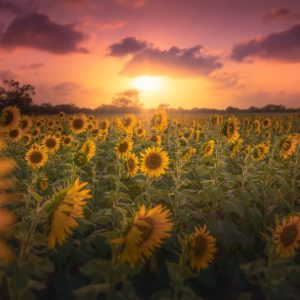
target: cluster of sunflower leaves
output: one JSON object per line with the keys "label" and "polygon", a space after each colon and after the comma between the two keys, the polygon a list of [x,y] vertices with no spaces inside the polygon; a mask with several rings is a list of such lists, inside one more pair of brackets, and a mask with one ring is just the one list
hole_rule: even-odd
{"label": "cluster of sunflower leaves", "polygon": [[53,116],[22,116],[16,107],[9,107],[1,113],[0,174],[0,299],[237,299],[300,299],[300,149],[299,144],[300,120],[299,115],[200,116],[170,115],[160,110],[153,115],[110,117],[60,114]]}

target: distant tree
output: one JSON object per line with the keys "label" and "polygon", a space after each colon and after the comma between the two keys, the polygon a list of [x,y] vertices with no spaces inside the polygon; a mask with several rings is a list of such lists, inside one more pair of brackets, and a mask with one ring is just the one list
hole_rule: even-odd
{"label": "distant tree", "polygon": [[32,98],[35,94],[35,89],[32,85],[28,84],[22,85],[17,81],[13,80],[4,80],[3,83],[3,87],[0,87],[0,103],[1,107],[7,106],[10,105],[14,105],[18,106],[21,110],[22,112],[26,113],[30,111],[30,107],[32,104]]}
{"label": "distant tree", "polygon": [[140,108],[144,105],[140,102],[139,95],[139,91],[135,89],[129,89],[116,94],[113,98],[112,101],[112,105],[119,107],[140,107]]}

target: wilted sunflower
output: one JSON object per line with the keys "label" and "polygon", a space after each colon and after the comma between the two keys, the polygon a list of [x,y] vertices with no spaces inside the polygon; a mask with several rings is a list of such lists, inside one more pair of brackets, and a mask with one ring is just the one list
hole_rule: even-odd
{"label": "wilted sunflower", "polygon": [[136,176],[139,170],[139,160],[137,156],[133,153],[130,153],[126,158],[125,163],[125,167],[127,172],[127,176]]}
{"label": "wilted sunflower", "polygon": [[203,155],[204,157],[208,157],[212,155],[214,151],[215,145],[215,141],[213,140],[211,140],[209,141],[203,145],[203,150],[202,148]]}
{"label": "wilted sunflower", "polygon": [[190,160],[193,155],[197,152],[197,149],[193,147],[187,149],[183,152],[182,156],[182,160],[186,162]]}
{"label": "wilted sunflower", "polygon": [[26,154],[25,157],[26,160],[28,165],[32,168],[35,169],[40,168],[44,166],[48,160],[48,155],[43,146],[37,144],[33,144]]}
{"label": "wilted sunflower", "polygon": [[279,148],[279,154],[281,158],[286,159],[287,159],[294,154],[297,148],[298,142],[296,135],[290,135],[281,140]]}
{"label": "wilted sunflower", "polygon": [[6,130],[14,128],[16,128],[19,124],[21,117],[19,108],[18,108],[15,106],[8,106],[3,109],[0,116],[0,128]]}
{"label": "wilted sunflower", "polygon": [[189,254],[190,261],[192,268],[193,268],[199,271],[207,268],[209,264],[213,261],[215,252],[217,251],[216,246],[216,239],[210,234],[205,225],[195,229],[194,233],[190,235],[189,239],[190,243]]}
{"label": "wilted sunflower", "polygon": [[141,159],[141,171],[147,176],[153,177],[157,177],[163,175],[168,167],[169,163],[169,158],[168,153],[164,151],[159,147],[150,147],[145,150],[145,152],[141,154],[142,158]]}
{"label": "wilted sunflower", "polygon": [[129,155],[129,154],[132,150],[133,146],[133,142],[129,139],[125,139],[125,140],[120,141],[116,146],[115,148],[117,157],[119,158],[123,158]]}
{"label": "wilted sunflower", "polygon": [[235,143],[239,138],[239,127],[240,123],[238,118],[233,116],[232,116],[228,118],[228,119],[225,123],[223,129],[223,134],[226,136],[228,143]]}
{"label": "wilted sunflower", "polygon": [[70,128],[72,132],[76,134],[80,134],[86,131],[88,124],[88,122],[86,117],[84,114],[80,114],[73,117],[70,121]]}
{"label": "wilted sunflower", "polygon": [[72,233],[73,229],[79,226],[77,220],[84,217],[84,208],[87,199],[91,198],[90,191],[89,189],[82,189],[88,184],[85,182],[80,184],[78,178],[73,185],[74,186],[70,186],[55,193],[50,208],[52,212],[50,235],[49,234],[48,247],[51,249],[55,248],[56,244],[63,244],[66,240]]}
{"label": "wilted sunflower", "polygon": [[54,135],[47,135],[43,140],[43,142],[42,143],[46,150],[51,153],[54,153],[59,149],[60,145],[60,138],[58,138]]}
{"label": "wilted sunflower", "polygon": [[269,151],[269,145],[261,143],[257,145],[256,145],[253,150],[252,157],[255,161],[260,161],[264,159],[266,155]]}
{"label": "wilted sunflower", "polygon": [[173,223],[170,218],[170,210],[161,205],[158,205],[153,208],[147,210],[143,204],[135,215],[132,223],[125,236],[112,241],[113,243],[122,245],[120,257],[121,264],[122,263],[128,262],[132,268],[140,261],[144,263],[145,259],[149,258],[162,244],[164,240],[169,237],[173,226]]}
{"label": "wilted sunflower", "polygon": [[276,247],[276,251],[280,256],[285,257],[292,257],[296,254],[296,250],[299,248],[300,234],[300,220],[299,216],[291,216],[288,218],[284,218],[281,223],[276,226],[274,239]]}
{"label": "wilted sunflower", "polygon": [[96,145],[94,141],[95,140],[89,139],[85,141],[80,150],[80,152],[85,153],[88,161],[90,161],[94,156],[96,152]]}

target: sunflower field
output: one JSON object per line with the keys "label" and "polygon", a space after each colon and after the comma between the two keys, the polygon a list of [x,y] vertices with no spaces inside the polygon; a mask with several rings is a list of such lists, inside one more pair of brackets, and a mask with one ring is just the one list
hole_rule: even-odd
{"label": "sunflower field", "polygon": [[166,111],[159,110],[152,115],[100,116],[81,114],[73,115],[23,116],[16,106],[7,106],[0,115],[0,299],[177,299],[234,299],[238,300],[263,299],[300,299],[300,114],[248,115],[168,115]]}

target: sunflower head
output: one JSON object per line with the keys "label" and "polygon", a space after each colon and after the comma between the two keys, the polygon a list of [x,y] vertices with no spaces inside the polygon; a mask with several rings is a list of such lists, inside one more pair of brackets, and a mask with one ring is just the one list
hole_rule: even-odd
{"label": "sunflower head", "polygon": [[274,238],[274,242],[276,247],[276,251],[280,256],[285,257],[292,257],[296,254],[296,250],[299,248],[300,236],[300,220],[299,216],[293,215],[288,218],[284,218],[281,223],[276,226]]}
{"label": "sunflower head", "polygon": [[167,167],[168,169],[169,162],[169,158],[168,153],[162,150],[162,148],[158,147],[150,147],[145,150],[145,152],[141,154],[142,158],[141,159],[141,170],[146,176],[153,177],[158,177],[164,174],[165,174]]}
{"label": "sunflower head", "polygon": [[207,268],[214,258],[215,252],[217,251],[216,246],[216,239],[211,235],[207,229],[205,224],[205,226],[196,228],[193,234],[190,235],[189,240],[189,255],[191,266],[195,269],[199,271]]}
{"label": "sunflower head", "polygon": [[128,139],[121,140],[116,146],[115,151],[116,149],[116,154],[118,158],[123,158],[127,157],[132,150],[133,146],[133,142],[130,139],[126,138]]}
{"label": "sunflower head", "polygon": [[57,151],[59,149],[60,145],[60,138],[59,138],[54,135],[47,135],[43,140],[42,144],[48,152],[53,153]]}
{"label": "sunflower head", "polygon": [[183,152],[182,156],[182,160],[186,162],[191,160],[192,156],[197,152],[197,149],[193,147],[187,149]]}
{"label": "sunflower head", "polygon": [[22,130],[20,128],[16,127],[17,128],[10,129],[7,134],[8,134],[9,139],[10,139],[14,141],[19,141],[22,137]]}
{"label": "sunflower head", "polygon": [[239,134],[239,128],[240,122],[238,118],[233,116],[232,116],[228,118],[223,127],[223,134],[226,136],[228,143],[233,143],[237,141],[240,135]]}
{"label": "sunflower head", "polygon": [[10,129],[15,128],[18,126],[21,119],[20,110],[15,106],[8,106],[3,109],[0,116],[0,128],[6,130]]}
{"label": "sunflower head", "polygon": [[27,152],[25,156],[25,161],[26,159],[27,163],[31,168],[36,169],[40,168],[44,166],[48,160],[48,155],[44,147],[42,146],[37,144],[33,144],[29,150]]}
{"label": "sunflower head", "polygon": [[133,153],[131,153],[126,157],[125,162],[125,166],[127,174],[127,176],[136,176],[139,170],[139,158]]}
{"label": "sunflower head", "polygon": [[30,131],[30,130],[32,126],[32,119],[28,116],[22,116],[22,118],[19,124],[20,124],[20,129],[21,127],[22,131],[26,132]]}
{"label": "sunflower head", "polygon": [[255,161],[260,161],[264,159],[266,155],[269,151],[269,146],[266,144],[261,143],[257,145],[256,145],[253,150],[252,157]]}
{"label": "sunflower head", "polygon": [[299,141],[296,135],[288,135],[288,136],[282,139],[279,146],[279,154],[281,158],[286,159],[287,159],[295,153],[298,145]]}
{"label": "sunflower head", "polygon": [[84,114],[80,114],[73,117],[70,121],[70,128],[72,132],[76,134],[80,134],[86,131],[87,130],[88,122],[87,118]]}
{"label": "sunflower head", "polygon": [[84,153],[86,155],[87,161],[89,161],[95,156],[96,150],[96,145],[94,141],[95,140],[89,139],[85,141],[80,150],[80,152]]}
{"label": "sunflower head", "polygon": [[211,140],[209,141],[203,145],[203,155],[204,157],[208,157],[212,155],[214,151],[215,145],[215,141],[213,140]]}

